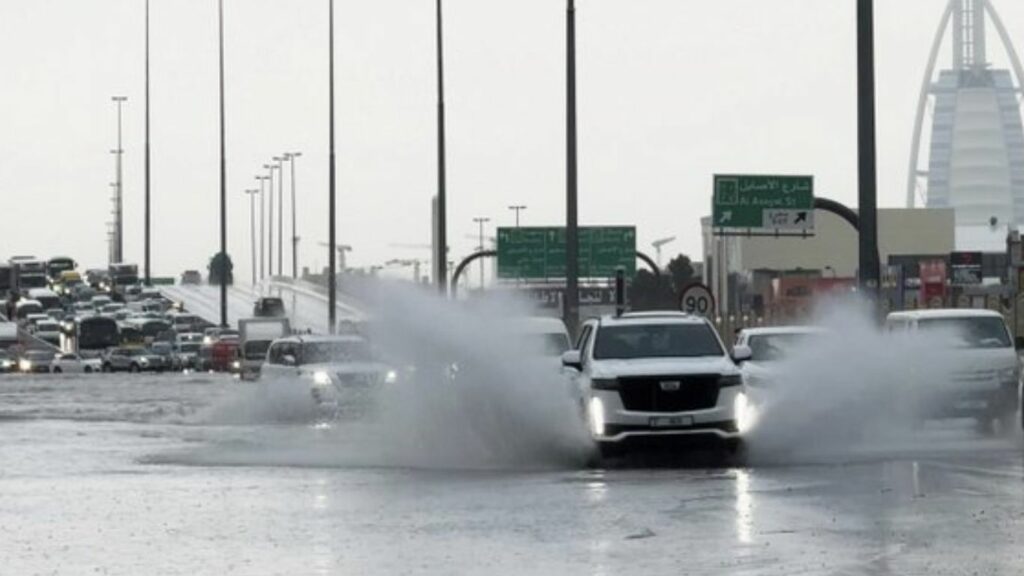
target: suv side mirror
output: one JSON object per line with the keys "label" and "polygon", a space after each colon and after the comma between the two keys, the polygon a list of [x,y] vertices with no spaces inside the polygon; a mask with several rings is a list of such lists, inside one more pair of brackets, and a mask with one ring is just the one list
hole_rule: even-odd
{"label": "suv side mirror", "polygon": [[293,367],[297,365],[297,362],[295,356],[287,354],[282,357],[282,363],[287,366]]}
{"label": "suv side mirror", "polygon": [[561,361],[563,366],[578,370],[582,370],[582,363],[581,352],[578,350],[570,350],[563,353],[561,357]]}
{"label": "suv side mirror", "polygon": [[735,363],[740,364],[752,359],[752,349],[748,346],[742,345],[734,346],[732,357]]}

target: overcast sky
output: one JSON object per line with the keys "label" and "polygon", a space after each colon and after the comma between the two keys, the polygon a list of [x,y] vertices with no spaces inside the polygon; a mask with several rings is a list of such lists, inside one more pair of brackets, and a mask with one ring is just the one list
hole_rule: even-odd
{"label": "overcast sky", "polygon": [[[661,236],[679,236],[671,251],[700,255],[699,218],[709,211],[712,175],[718,171],[814,174],[818,195],[856,203],[855,0],[578,0],[581,223],[637,225],[640,249]],[[73,255],[84,266],[105,265],[116,127],[112,95],[125,94],[125,259],[143,263],[143,0],[0,0],[0,190],[4,199],[0,254]],[[524,225],[564,224],[564,0],[445,0],[449,147],[449,234],[456,258],[476,246],[474,216],[491,217],[490,226],[512,224],[511,204],[525,204]],[[430,198],[436,192],[433,0],[336,0],[339,240],[352,245],[351,264],[370,265],[392,258],[428,257],[428,251],[392,246],[430,242]],[[327,0],[226,0],[229,245],[239,279],[249,278],[249,204],[245,193],[270,157],[293,149],[304,153],[297,166],[300,264],[326,266],[326,252],[316,244],[327,239]],[[152,178],[154,274],[170,275],[204,266],[219,245],[216,0],[152,0]],[[899,206],[903,201],[912,125],[921,77],[945,0],[876,0],[880,206]],[[1013,38],[1024,39],[1024,2],[994,0]],[[1003,67],[1006,60],[992,36],[989,59]]]}

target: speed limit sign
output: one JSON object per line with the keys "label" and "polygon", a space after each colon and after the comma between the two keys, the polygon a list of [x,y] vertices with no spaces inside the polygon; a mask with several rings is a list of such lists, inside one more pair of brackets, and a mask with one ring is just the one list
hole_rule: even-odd
{"label": "speed limit sign", "polygon": [[706,317],[712,317],[715,313],[716,303],[713,295],[707,286],[697,283],[689,286],[682,291],[680,302],[681,311],[688,313]]}

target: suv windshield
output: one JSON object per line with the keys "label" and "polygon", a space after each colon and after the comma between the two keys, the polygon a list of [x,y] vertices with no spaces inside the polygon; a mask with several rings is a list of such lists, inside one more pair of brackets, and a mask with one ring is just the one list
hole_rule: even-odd
{"label": "suv windshield", "polygon": [[920,330],[932,333],[938,333],[956,339],[956,347],[965,348],[1006,348],[1011,346],[1009,334],[1001,317],[961,317],[959,318],[943,318],[923,319],[918,322]]}
{"label": "suv windshield", "polygon": [[348,362],[373,361],[373,356],[368,345],[365,341],[353,340],[351,341],[305,343],[302,347],[301,364],[308,364],[336,362]]}
{"label": "suv windshield", "polygon": [[723,356],[723,349],[711,328],[704,324],[648,324],[644,325],[602,326],[598,331],[594,351],[594,359],[622,359]]}

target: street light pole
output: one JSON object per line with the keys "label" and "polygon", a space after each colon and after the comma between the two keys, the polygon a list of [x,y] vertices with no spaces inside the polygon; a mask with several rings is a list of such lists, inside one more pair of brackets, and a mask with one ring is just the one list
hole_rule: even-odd
{"label": "street light pole", "polygon": [[272,164],[264,164],[263,168],[269,171],[268,179],[269,187],[269,191],[268,206],[269,210],[268,227],[268,263],[267,274],[272,277],[273,276],[274,230],[274,182],[273,178],[274,172],[278,167]]}
{"label": "street light pole", "polygon": [[257,196],[262,192],[258,189],[249,189],[244,192],[250,197],[250,225],[251,247],[252,260],[251,273],[253,286],[257,285],[257,271],[256,246],[255,204]]}
{"label": "street light pole", "polygon": [[124,151],[122,141],[122,108],[128,97],[115,96],[111,99],[116,103],[117,113],[117,149],[113,151],[116,158],[116,186],[115,209],[115,231],[114,246],[115,262],[123,262],[123,157]]}
{"label": "street light pole", "polygon": [[[479,243],[478,252],[484,252],[484,225],[490,221],[490,218],[482,217],[477,217],[472,220],[479,225]],[[479,270],[480,272],[480,289],[483,290],[484,286],[484,267],[483,260],[480,260]]]}
{"label": "street light pole", "polygon": [[515,226],[517,229],[520,225],[520,212],[527,209],[527,205],[512,205],[507,208],[515,212]]}
{"label": "street light pole", "polygon": [[278,277],[282,276],[284,239],[283,232],[283,220],[284,174],[283,165],[285,158],[283,157],[274,157],[273,160],[277,162],[277,169],[279,178],[278,195]]}
{"label": "street light pole", "polygon": [[878,296],[880,265],[878,258],[877,212],[877,175],[875,77],[873,0],[857,0],[858,109],[859,219],[859,272],[861,289],[872,299]]}
{"label": "street light pole", "polygon": [[260,254],[259,259],[260,279],[266,278],[265,265],[266,260],[265,251],[265,240],[266,236],[265,229],[265,184],[268,177],[263,175],[257,175],[256,178],[259,182],[260,186],[259,193],[260,211],[260,237],[259,246]]}
{"label": "street light pole", "polygon": [[437,141],[438,165],[437,169],[438,185],[436,215],[437,220],[436,224],[437,234],[434,258],[435,268],[435,281],[438,289],[443,296],[447,295],[448,288],[447,271],[447,237],[446,188],[446,149],[443,38],[443,19],[442,0],[436,0],[436,61],[437,83]]}
{"label": "street light pole", "polygon": [[566,325],[571,334],[576,335],[579,321],[578,260],[577,149],[576,95],[575,12],[575,0],[567,0],[567,92],[567,125],[566,208],[566,290],[563,303],[563,312]]}
{"label": "street light pole", "polygon": [[329,248],[328,306],[329,334],[335,334],[337,329],[336,290],[336,276],[337,266],[335,248],[337,244],[336,231],[336,172],[335,149],[335,103],[334,70],[334,0],[329,0]]}
{"label": "street light pole", "polygon": [[220,247],[221,257],[220,261],[222,265],[220,283],[220,321],[222,327],[228,327],[227,306],[227,280],[228,266],[227,243],[227,226],[226,222],[227,202],[226,182],[227,180],[226,161],[225,108],[224,79],[224,33],[223,0],[218,0],[219,63],[220,129]]}
{"label": "street light pole", "polygon": [[144,227],[144,277],[146,287],[151,285],[151,216],[150,199],[151,177],[150,138],[150,1],[146,0],[145,7],[145,132],[144,155],[144,171],[145,201],[144,216],[145,220]]}
{"label": "street light pole", "polygon": [[299,237],[297,233],[296,214],[296,184],[295,169],[296,159],[303,154],[300,152],[285,153],[285,158],[291,162],[291,211],[292,243],[292,263],[293,279],[298,279],[298,257],[297,253],[299,241]]}

